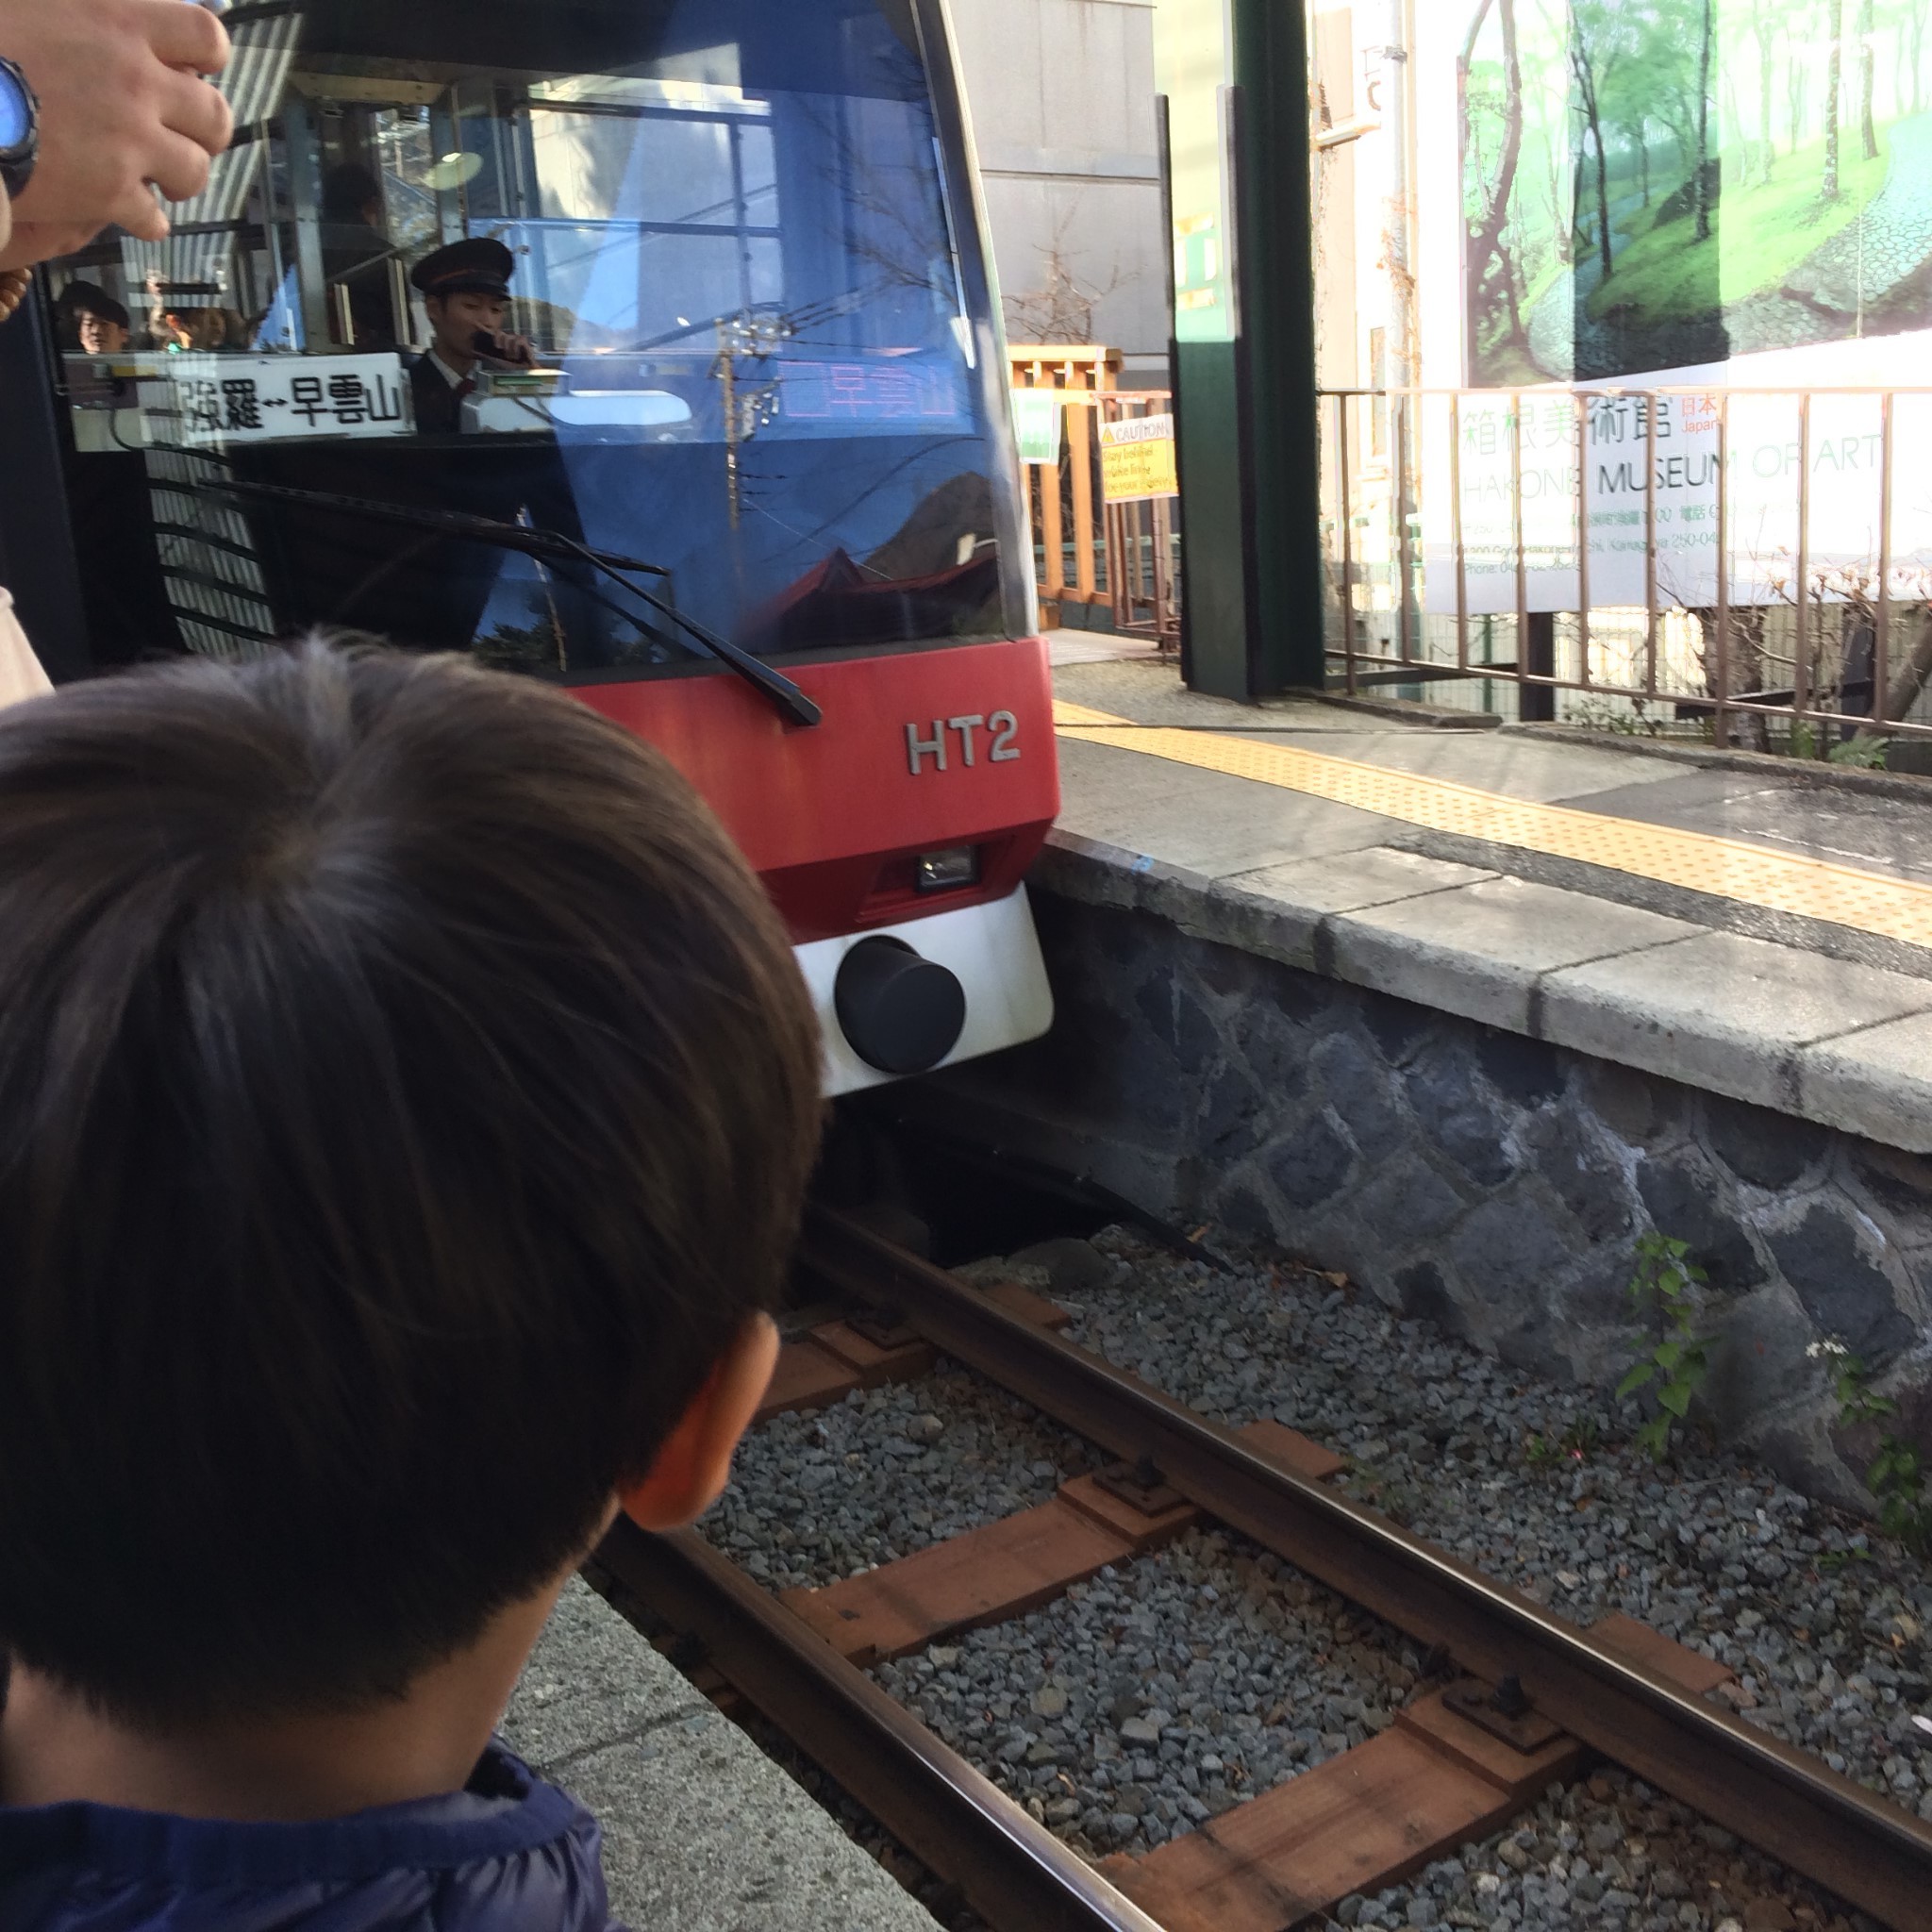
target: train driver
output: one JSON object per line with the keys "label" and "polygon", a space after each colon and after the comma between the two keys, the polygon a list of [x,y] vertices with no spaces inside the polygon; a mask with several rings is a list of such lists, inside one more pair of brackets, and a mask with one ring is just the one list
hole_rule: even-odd
{"label": "train driver", "polygon": [[438,249],[416,266],[410,279],[423,296],[433,336],[432,345],[410,371],[417,429],[424,434],[451,434],[461,430],[463,400],[476,392],[478,369],[527,369],[536,366],[536,351],[527,339],[506,331],[515,258],[507,246],[491,238],[473,238]]}

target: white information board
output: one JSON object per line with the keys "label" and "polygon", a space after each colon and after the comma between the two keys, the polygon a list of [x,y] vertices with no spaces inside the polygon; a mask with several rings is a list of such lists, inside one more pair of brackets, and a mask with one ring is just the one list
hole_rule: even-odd
{"label": "white information board", "polygon": [[143,399],[150,410],[174,416],[181,442],[198,447],[326,437],[404,437],[413,432],[408,380],[398,353],[328,357],[184,355],[169,358],[161,381],[143,384]]}

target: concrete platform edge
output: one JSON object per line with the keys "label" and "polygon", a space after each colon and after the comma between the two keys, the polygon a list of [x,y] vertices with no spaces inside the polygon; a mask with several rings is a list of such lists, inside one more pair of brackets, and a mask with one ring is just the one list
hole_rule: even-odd
{"label": "concrete platform edge", "polygon": [[938,1932],[933,1918],[747,1735],[716,1710],[628,1623],[580,1581],[573,1581],[538,1646],[500,1727],[506,1741],[541,1773],[575,1794],[600,1821],[612,1910],[620,1922],[642,1932],[815,1932],[831,1924],[851,1932]]}
{"label": "concrete platform edge", "polygon": [[[1193,937],[1845,1131],[1911,1154],[1932,1154],[1932,982],[1701,928],[1591,897],[1380,847],[1219,880],[1077,834],[1057,830],[1033,874],[1036,887],[1081,903],[1151,913]],[[1337,894],[1337,866],[1363,890]]]}

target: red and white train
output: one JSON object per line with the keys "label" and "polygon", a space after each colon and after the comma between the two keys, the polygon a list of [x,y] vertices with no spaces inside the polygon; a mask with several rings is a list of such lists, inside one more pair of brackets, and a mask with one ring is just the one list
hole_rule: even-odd
{"label": "red and white train", "polygon": [[[12,586],[58,674],[87,675],[160,653],[250,654],[314,625],[365,630],[553,680],[666,751],[724,818],[785,913],[825,1022],[828,1091],[841,1093],[1037,1038],[1053,1009],[1022,881],[1058,808],[1046,649],[1037,636],[991,275],[943,0],[275,0],[232,12],[237,144],[163,244],[110,237],[55,269],[33,322],[54,407],[0,425],[0,458],[42,510],[45,537]],[[503,298],[438,273],[481,240],[507,250]]]}

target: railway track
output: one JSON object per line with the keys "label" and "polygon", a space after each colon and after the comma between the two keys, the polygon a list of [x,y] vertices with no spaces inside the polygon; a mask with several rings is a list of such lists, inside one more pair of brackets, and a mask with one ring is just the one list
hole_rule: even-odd
{"label": "railway track", "polygon": [[[1709,1662],[1619,1618],[1586,1630],[1416,1539],[1326,1485],[1319,1451],[1285,1431],[1235,1431],[1207,1421],[1053,1332],[1038,1306],[968,1286],[841,1215],[817,1209],[808,1230],[804,1269],[837,1300],[872,1308],[877,1321],[811,1346],[856,1381],[915,1372],[941,1350],[1122,1460],[1112,1478],[1083,1478],[1054,1503],[827,1590],[774,1596],[694,1534],[658,1540],[623,1524],[599,1555],[608,1581],[702,1647],[711,1666],[995,1926],[1283,1932],[1355,1891],[1372,1891],[1505,1824],[1591,1756],[1617,1764],[1900,1932],[1932,1932],[1932,1827],[1707,1701]],[[1141,1859],[1088,1864],[870,1680],[865,1664],[1024,1610],[1107,1563],[1156,1547],[1204,1515],[1240,1532],[1467,1674],[1403,1712],[1388,1731]],[[810,1355],[793,1356],[796,1394],[812,1400]]]}

